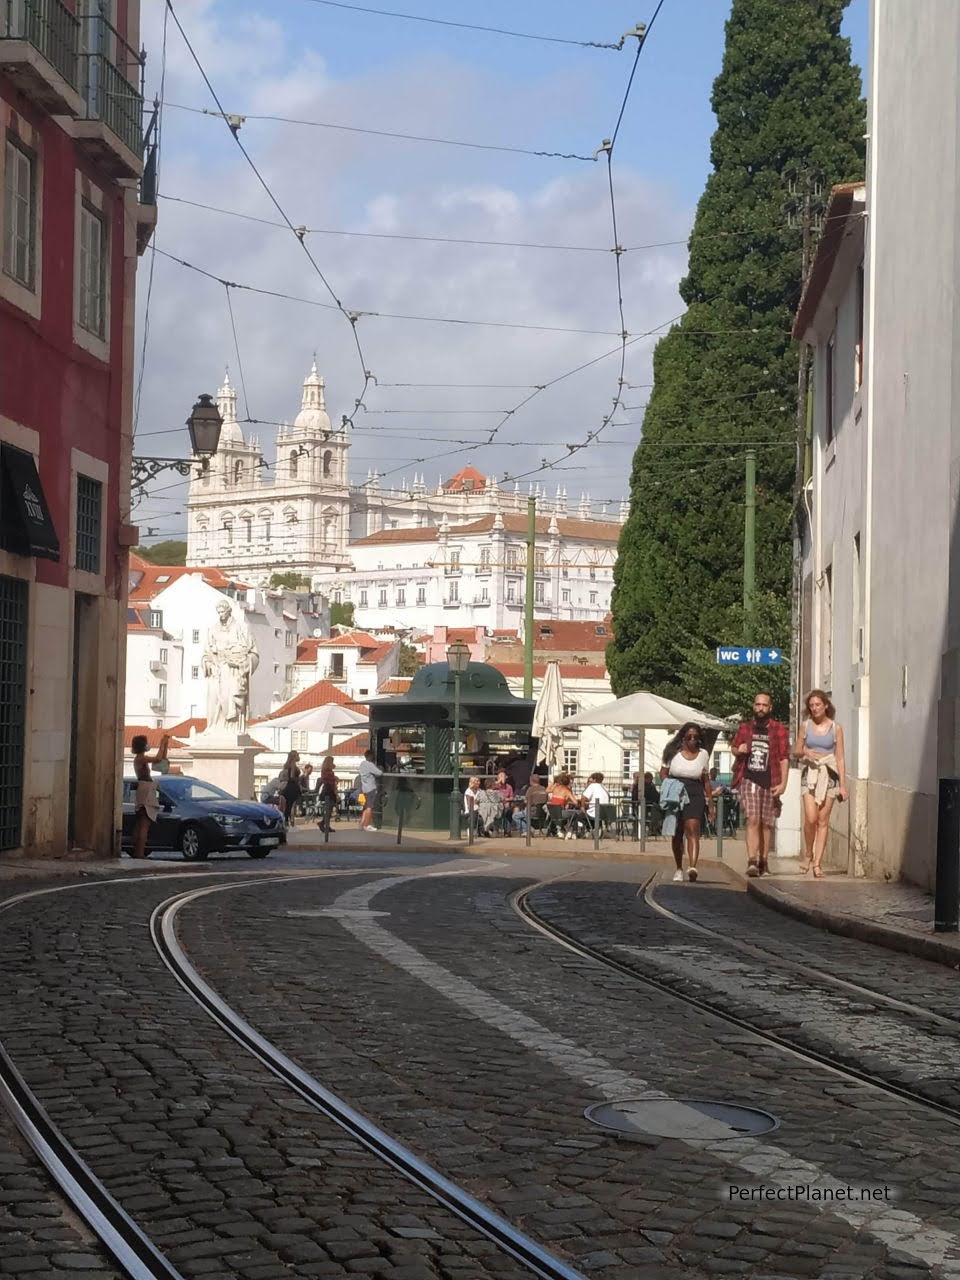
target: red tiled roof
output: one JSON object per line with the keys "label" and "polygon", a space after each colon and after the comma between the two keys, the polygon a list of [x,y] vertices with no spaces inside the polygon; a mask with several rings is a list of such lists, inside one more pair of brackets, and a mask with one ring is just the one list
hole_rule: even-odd
{"label": "red tiled roof", "polygon": [[328,754],[335,756],[362,756],[370,747],[370,736],[367,731],[356,735],[334,746]]}
{"label": "red tiled roof", "polygon": [[305,663],[316,664],[318,648],[321,642],[319,638],[307,638],[298,641],[295,661],[298,663]]}
{"label": "red tiled roof", "polygon": [[[558,664],[561,677],[572,679],[605,679],[608,674],[604,664],[568,662]],[[508,662],[497,661],[489,663],[506,677],[519,677],[524,675],[524,664],[520,662]],[[547,663],[535,661],[533,665],[533,675],[537,678],[543,677]]]}
{"label": "red tiled roof", "polygon": [[[603,652],[613,637],[609,622],[565,621],[537,621],[534,625],[534,644],[537,649],[556,650],[589,650]],[[602,628],[602,634],[598,634],[598,628]]]}
{"label": "red tiled roof", "polygon": [[379,642],[373,636],[366,632],[358,630],[354,630],[338,636],[334,636],[316,641],[319,647],[344,647],[365,649],[377,647]]}
{"label": "red tiled roof", "polygon": [[218,589],[233,585],[246,589],[245,585],[226,575],[221,569],[214,567],[155,565],[131,552],[129,558],[130,582],[129,595],[131,602],[147,603],[181,577],[199,574],[208,585]]}
{"label": "red tiled roof", "polygon": [[124,748],[129,752],[132,748],[132,741],[135,736],[142,735],[147,738],[148,750],[154,750],[159,748],[162,739],[165,734],[170,736],[169,746],[173,748],[183,748],[187,745],[172,735],[172,729],[160,729],[143,725],[124,725]]}
{"label": "red tiled roof", "polygon": [[202,718],[192,717],[170,728],[169,732],[183,738],[189,737],[192,730],[198,734],[206,730],[207,722],[206,718]]}
{"label": "red tiled roof", "polygon": [[450,492],[458,492],[483,490],[486,486],[486,476],[471,465],[467,465],[452,477],[443,483],[443,490]]}
{"label": "red tiled roof", "polygon": [[378,645],[372,650],[364,650],[363,655],[357,665],[377,665],[395,649],[398,643],[397,641],[387,641]]}
{"label": "red tiled roof", "polygon": [[401,694],[408,691],[412,681],[412,677],[391,677],[381,683],[378,689],[378,694],[382,695],[397,694]]}
{"label": "red tiled roof", "polygon": [[254,724],[268,724],[271,720],[287,715],[331,704],[349,707],[360,712],[367,712],[366,706],[356,702],[329,680],[321,680],[305,689],[267,716],[249,723]]}
{"label": "red tiled roof", "polygon": [[[623,526],[615,522],[558,517],[557,524],[561,536],[596,543],[618,543]],[[405,529],[387,529],[357,540],[350,545],[367,546],[437,541],[440,529],[418,527]],[[449,526],[450,537],[492,532],[495,516],[489,515],[468,523]],[[527,517],[518,513],[507,513],[502,516],[504,528],[509,533],[526,535],[527,531]],[[551,522],[546,516],[537,519],[537,534],[546,537]]]}

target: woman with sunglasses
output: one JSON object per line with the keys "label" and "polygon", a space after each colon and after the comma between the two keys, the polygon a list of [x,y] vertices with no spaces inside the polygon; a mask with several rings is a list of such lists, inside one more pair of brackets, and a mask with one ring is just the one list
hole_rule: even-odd
{"label": "woman with sunglasses", "polygon": [[687,795],[687,802],[678,815],[676,826],[672,839],[672,847],[676,868],[673,878],[675,882],[683,882],[683,853],[685,844],[688,861],[688,879],[694,883],[698,877],[697,863],[699,857],[702,823],[706,812],[713,821],[714,807],[711,784],[708,772],[709,756],[705,747],[701,729],[693,722],[683,726],[665,748],[661,770],[661,779],[672,778],[681,780]]}

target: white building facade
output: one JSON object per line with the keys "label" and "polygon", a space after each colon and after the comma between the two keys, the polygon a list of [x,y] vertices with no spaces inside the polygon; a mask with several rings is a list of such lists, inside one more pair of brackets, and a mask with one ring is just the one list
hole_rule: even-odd
{"label": "white building facade", "polygon": [[252,634],[260,658],[250,683],[250,718],[265,715],[295,692],[293,675],[299,645],[305,638],[329,633],[329,611],[314,599],[311,608],[305,607],[305,598],[288,591],[271,591],[236,583],[215,574],[213,585],[201,571],[150,565],[132,558],[127,654],[125,723],[166,728],[206,716],[206,687],[202,659],[208,630],[216,618],[216,605],[228,597],[235,615]]}
{"label": "white building facade", "polygon": [[805,564],[803,682],[828,688],[845,731],[852,802],[836,808],[829,856],[836,866],[933,884],[939,779],[960,778],[960,398],[960,125],[955,105],[960,97],[960,7],[952,0],[928,0],[915,6],[899,0],[874,0],[871,11],[867,180],[863,188],[835,188],[828,221],[805,291],[794,333],[813,347],[815,376],[812,472],[808,489],[810,521]]}
{"label": "white building facade", "polygon": [[349,483],[350,437],[343,423],[334,428],[326,408],[324,380],[314,364],[302,386],[301,409],[291,425],[281,424],[276,439],[276,462],[269,466],[257,438],[246,438],[237,417],[237,395],[227,376],[216,397],[224,423],[218,453],[192,476],[188,501],[187,565],[239,572],[249,581],[262,584],[275,572],[298,572],[335,601],[354,603],[359,626],[395,625],[398,613],[419,629],[447,622],[451,611],[463,610],[464,621],[491,627],[514,624],[521,604],[527,497],[537,498],[538,530],[536,604],[538,616],[591,619],[609,611],[613,561],[627,503],[594,505],[585,494],[570,508],[565,488],[550,495],[536,487],[506,489],[470,465],[430,489],[421,473],[388,489],[374,472],[361,484]]}

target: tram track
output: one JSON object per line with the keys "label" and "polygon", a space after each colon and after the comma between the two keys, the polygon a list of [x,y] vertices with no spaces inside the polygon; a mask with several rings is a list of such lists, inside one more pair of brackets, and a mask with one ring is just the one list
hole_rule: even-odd
{"label": "tram track", "polygon": [[[508,903],[524,922],[551,940],[585,959],[590,960],[641,986],[668,996],[730,1025],[792,1058],[827,1071],[838,1078],[853,1082],[935,1114],[949,1124],[960,1127],[960,1108],[939,1102],[918,1091],[807,1045],[801,1044],[732,1012],[721,1004],[689,991],[679,990],[675,984],[611,955],[599,947],[584,941],[569,930],[545,918],[530,902],[529,898],[539,890],[553,887],[558,882],[553,878],[515,891],[508,896]],[[876,999],[877,1003],[959,1029],[955,1021],[842,979],[835,979],[837,985],[847,985],[863,999]],[[723,935],[688,921],[658,904],[647,904],[681,925],[720,941],[726,941]],[[636,896],[646,901],[659,877],[659,871],[655,871],[644,882]],[[766,960],[771,958],[770,954],[760,951]]]}
{"label": "tram track", "polygon": [[[283,874],[262,872],[237,881],[231,872],[174,872],[67,884],[31,891],[0,901],[0,914],[46,896],[84,888],[123,885],[187,875],[230,881],[192,889],[169,897],[151,911],[148,926],[151,939],[162,960],[182,988],[217,1025],[284,1084],[368,1152],[495,1245],[525,1271],[544,1280],[583,1280],[583,1274],[533,1240],[389,1135],[303,1069],[251,1026],[203,980],[180,945],[176,930],[176,915],[197,898],[218,892],[253,888],[267,878],[273,884],[314,878],[391,874],[392,869],[376,867]],[[60,1196],[128,1280],[184,1280],[184,1276],[161,1251],[91,1169],[50,1116],[0,1042],[0,1102],[26,1140]]]}

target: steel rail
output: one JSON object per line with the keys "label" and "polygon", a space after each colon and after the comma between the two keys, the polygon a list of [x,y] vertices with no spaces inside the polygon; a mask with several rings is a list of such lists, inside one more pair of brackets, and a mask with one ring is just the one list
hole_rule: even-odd
{"label": "steel rail", "polygon": [[[640,973],[629,965],[608,955],[557,926],[546,921],[528,902],[529,894],[554,882],[548,880],[514,891],[507,899],[519,917],[546,937],[579,955],[623,976],[638,985],[655,990],[772,1045],[785,1054],[882,1093],[895,1096],[918,1107],[935,1113],[948,1123],[960,1127],[960,1109],[936,1102],[906,1087],[895,1084],[867,1071],[844,1063],[818,1050],[799,1046],[779,1034],[762,1028],[700,997],[676,989],[668,983],[651,975]],[[642,886],[642,892],[660,873],[655,871]]]}
{"label": "steel rail", "polygon": [[886,994],[848,979],[842,978],[806,963],[802,964],[765,947],[729,936],[698,921],[689,920],[657,900],[654,881],[648,881],[641,890],[644,902],[658,914],[684,927],[766,963],[770,961],[800,973],[806,978],[813,977],[825,984],[950,1029],[960,1036],[960,1019],[949,1017]]}
{"label": "steel rail", "polygon": [[[170,1263],[101,1182],[45,1110],[0,1041],[0,1102],[52,1181],[59,1193],[130,1280],[185,1280],[181,1273]],[[85,888],[134,884],[173,877],[198,876],[223,878],[237,874],[229,871],[205,871],[193,868],[188,871],[168,871],[103,879],[93,879],[32,890],[0,900],[0,915],[32,900]],[[323,876],[391,873],[387,868],[311,871],[282,879],[314,878]],[[265,879],[279,879],[276,873],[259,870],[247,871],[248,883],[261,883]]]}
{"label": "steel rail", "polygon": [[374,1155],[501,1248],[542,1280],[584,1280],[583,1275],[549,1252],[409,1150],[298,1065],[232,1009],[198,973],[180,943],[176,931],[176,918],[182,909],[199,898],[233,888],[250,888],[249,881],[244,883],[203,888],[176,895],[155,907],[150,919],[150,933],[157,951],[179,983],[217,1024],[282,1081]]}

